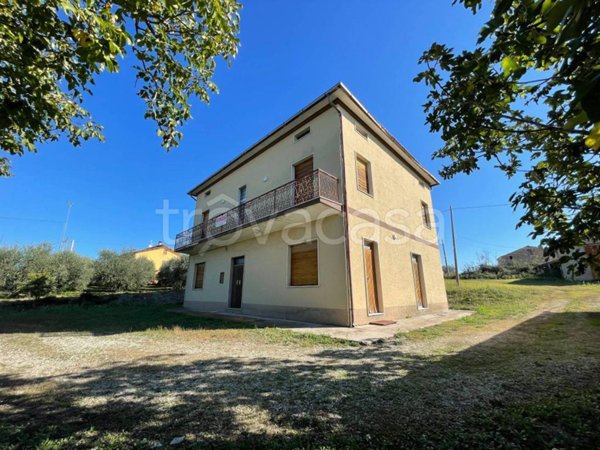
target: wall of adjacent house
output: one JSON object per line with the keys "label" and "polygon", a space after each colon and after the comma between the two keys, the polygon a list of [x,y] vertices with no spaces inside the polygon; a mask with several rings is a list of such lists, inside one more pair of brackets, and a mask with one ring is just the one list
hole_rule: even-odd
{"label": "wall of adjacent house", "polygon": [[[343,135],[348,212],[349,246],[353,305],[356,324],[363,324],[378,319],[390,319],[397,320],[408,316],[448,309],[447,300],[439,251],[430,188],[372,134],[358,124],[353,117],[343,110]],[[376,243],[378,289],[383,308],[380,316],[368,316],[363,245],[365,239]],[[428,309],[418,309],[411,260],[411,253],[421,255],[424,283]],[[357,187],[356,162],[357,156],[369,161],[373,195],[362,193]],[[424,225],[421,201],[428,205],[431,215],[431,229]],[[357,131],[357,124],[360,131],[367,131],[367,138]]]}
{"label": "wall of adjacent house", "polygon": [[[333,109],[329,109],[272,146],[266,151],[240,167],[232,173],[208,188],[210,194],[206,196],[206,191],[197,195],[195,224],[202,222],[201,215],[203,211],[209,210],[209,219],[238,205],[239,195],[239,188],[245,185],[248,200],[257,197],[289,182],[294,179],[293,165],[313,155],[313,165],[315,169],[321,169],[339,178],[341,170],[339,152],[339,129],[337,115]],[[310,133],[299,140],[295,139],[296,134],[310,126]]]}
{"label": "wall of adjacent house", "polygon": [[150,260],[153,264],[157,273],[160,269],[160,268],[163,263],[172,259],[182,257],[177,254],[167,250],[164,248],[159,247],[157,248],[141,251],[135,253],[136,258],[144,257]]}
{"label": "wall of adjacent house", "polygon": [[[576,281],[591,281],[600,280],[600,271],[593,267],[587,265],[584,272],[580,274],[575,274],[570,270],[570,266],[575,266],[575,260],[571,260],[560,265],[560,267],[563,278]],[[579,248],[578,250],[582,251],[587,255],[598,255],[599,244],[587,244],[584,246]],[[598,264],[600,264],[600,258],[597,258]]]}
{"label": "wall of adjacent house", "polygon": [[527,246],[502,256],[498,257],[498,264],[501,266],[508,266],[532,264],[542,264],[544,261],[544,252],[542,247],[537,247]]}
{"label": "wall of adjacent house", "polygon": [[[232,258],[241,256],[245,258],[241,309],[235,311],[246,314],[343,325],[349,324],[344,244],[339,239],[334,242],[318,241],[318,286],[289,287],[290,263],[290,254],[289,243],[299,243],[318,239],[317,229],[322,230],[322,236],[343,236],[342,218],[340,212],[326,218],[311,222],[304,226],[287,229],[269,234],[264,241],[253,238],[191,256],[186,288],[184,307],[200,311],[228,311],[232,262]],[[201,262],[205,263],[203,288],[199,289],[194,288],[195,276],[195,265]],[[223,283],[219,283],[223,272]]]}

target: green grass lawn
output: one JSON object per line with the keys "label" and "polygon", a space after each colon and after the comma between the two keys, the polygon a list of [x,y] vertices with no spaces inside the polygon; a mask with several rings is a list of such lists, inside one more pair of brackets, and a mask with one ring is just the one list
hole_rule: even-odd
{"label": "green grass lawn", "polygon": [[600,283],[574,283],[562,280],[530,279],[522,280],[461,280],[459,287],[454,280],[446,280],[446,287],[450,309],[456,309],[473,310],[474,314],[454,322],[450,322],[434,327],[415,331],[408,334],[409,338],[417,339],[444,335],[450,333],[454,330],[462,329],[467,325],[474,327],[479,327],[495,321],[521,317],[544,306],[548,301],[565,300],[571,304],[578,300],[583,300],[600,295]]}
{"label": "green grass lawn", "polygon": [[155,448],[159,443],[166,449],[173,436],[185,436],[185,441],[176,448],[359,448],[512,448],[596,448],[600,435],[600,286],[543,282],[466,280],[458,288],[448,282],[449,299],[453,308],[475,310],[469,318],[402,335],[381,345],[362,347],[333,339],[172,312],[172,306],[59,306],[19,311],[7,307],[0,311],[0,449],[61,449],[84,448],[111,449]]}

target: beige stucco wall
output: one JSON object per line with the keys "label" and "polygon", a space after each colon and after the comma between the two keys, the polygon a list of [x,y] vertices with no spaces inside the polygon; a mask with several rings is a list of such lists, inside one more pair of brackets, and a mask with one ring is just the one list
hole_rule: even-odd
{"label": "beige stucco wall", "polygon": [[[246,256],[241,313],[345,325],[349,325],[347,264],[351,272],[354,324],[360,325],[375,320],[367,315],[367,303],[364,279],[363,238],[377,242],[379,290],[383,305],[383,315],[376,318],[400,319],[412,315],[447,309],[447,302],[434,218],[431,230],[425,227],[422,219],[421,200],[425,201],[433,214],[430,188],[424,183],[372,135],[367,140],[356,132],[353,118],[344,112],[343,134],[348,201],[349,257],[347,262],[344,235],[344,221],[341,213],[318,222],[311,222],[309,235],[304,240],[317,237],[317,223],[325,235],[335,239],[335,243],[328,243],[326,239],[319,239],[319,287],[289,287],[289,243],[285,238],[287,231],[277,231],[265,236],[263,241],[251,238],[207,251],[201,245],[192,251],[185,297],[185,307],[202,311],[227,311],[229,302],[231,259],[238,256]],[[293,180],[293,164],[312,155],[315,168],[320,168],[339,178],[341,174],[339,117],[335,109],[329,109],[266,151],[210,187],[211,195],[198,194],[196,224],[203,210],[210,208],[210,218],[230,208],[237,202],[239,186],[246,185],[249,200]],[[411,252],[421,255],[428,310],[418,310],[411,263]],[[355,163],[358,154],[370,162],[374,192],[372,196],[359,192],[356,185]],[[206,262],[204,288],[193,289],[195,264],[199,262]],[[294,134],[310,125],[311,133],[299,141],[295,141]],[[219,274],[224,271],[224,284],[219,284]]]}
{"label": "beige stucco wall", "polygon": [[[280,141],[267,150],[210,187],[210,196],[201,193],[197,196],[195,224],[201,223],[201,213],[209,208],[209,219],[236,206],[239,198],[239,188],[245,185],[248,200],[259,196],[293,180],[294,176],[293,165],[308,157],[313,156],[313,164],[315,169],[321,169],[339,178],[341,170],[339,154],[339,131],[337,115],[334,110],[329,109]],[[295,140],[295,135],[309,126],[312,132],[299,140]]]}
{"label": "beige stucco wall", "polygon": [[[326,218],[311,222],[304,226],[285,229],[271,234],[262,242],[254,238],[191,256],[185,295],[185,307],[201,311],[228,311],[230,284],[231,263],[232,257],[245,256],[242,304],[241,313],[344,325],[348,325],[348,306],[345,261],[343,243],[339,241],[330,243],[325,240],[318,240],[319,275],[319,285],[314,287],[289,287],[289,244],[304,242],[318,238],[317,229],[323,230],[323,236],[343,236],[341,213]],[[203,289],[194,289],[194,279],[195,263],[206,262]],[[224,272],[224,284],[219,283],[220,272]]]}
{"label": "beige stucco wall", "polygon": [[[356,131],[354,119],[343,111],[343,134],[348,211],[349,249],[355,324],[363,324],[375,319],[368,316],[363,255],[363,238],[376,242],[379,278],[379,290],[384,313],[376,318],[397,320],[412,315],[448,309],[441,262],[439,254],[430,188],[419,181],[419,179],[370,133],[368,140]],[[423,273],[428,309],[418,310],[411,263],[411,253],[422,255]],[[355,164],[357,155],[369,161],[371,168],[371,178],[373,186],[373,196],[366,194],[357,189]],[[432,228],[427,228],[423,223],[421,201],[426,201],[432,214]]]}

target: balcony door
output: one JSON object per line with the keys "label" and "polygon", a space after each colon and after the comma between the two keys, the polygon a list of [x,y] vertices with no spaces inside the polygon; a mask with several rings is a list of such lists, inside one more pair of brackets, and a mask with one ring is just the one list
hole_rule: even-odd
{"label": "balcony door", "polygon": [[209,214],[209,210],[207,210],[202,213],[202,236],[203,238],[206,237],[208,229]]}
{"label": "balcony door", "polygon": [[294,165],[294,198],[295,204],[302,203],[312,199],[314,196],[314,189],[312,176],[314,168],[313,165],[313,158],[312,156]]}
{"label": "balcony door", "polygon": [[232,258],[231,284],[230,293],[230,299],[229,304],[231,308],[241,308],[242,300],[243,277],[244,273],[244,266],[245,260],[244,255],[240,257]]}

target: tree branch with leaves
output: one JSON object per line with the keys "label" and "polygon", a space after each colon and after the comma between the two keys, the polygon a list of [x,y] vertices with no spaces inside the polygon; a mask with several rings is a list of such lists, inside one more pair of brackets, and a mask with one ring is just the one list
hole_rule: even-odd
{"label": "tree branch with leaves", "polygon": [[[580,271],[588,264],[598,265],[599,255],[587,254],[580,250],[585,243],[600,242],[600,0],[496,0],[491,17],[480,31],[476,48],[458,53],[442,44],[434,43],[419,60],[426,67],[414,80],[426,84],[430,90],[424,108],[431,131],[441,134],[444,144],[433,156],[447,161],[440,174],[446,179],[461,173],[469,174],[478,169],[482,161],[491,161],[510,178],[519,172],[524,180],[510,199],[514,208],[521,206],[525,211],[517,225],[532,225],[532,238],[541,236],[549,257],[564,257],[570,253],[578,262],[576,269]],[[459,0],[475,14],[481,9],[482,0]]]}
{"label": "tree branch with leaves", "polygon": [[[101,125],[94,122],[90,114],[83,106],[85,94],[91,94],[95,77],[104,72],[119,72],[119,60],[129,52],[136,58],[135,71],[140,86],[138,94],[146,104],[145,117],[155,122],[162,146],[169,150],[179,145],[182,136],[181,127],[191,116],[190,98],[195,97],[208,104],[211,94],[219,91],[212,80],[219,56],[229,64],[237,54],[240,4],[232,0],[0,0],[0,149],[11,155],[21,155],[28,151],[35,152],[40,143],[55,141],[64,136],[74,147],[91,138],[103,140]],[[10,175],[9,157],[0,157],[0,176]]]}

